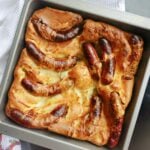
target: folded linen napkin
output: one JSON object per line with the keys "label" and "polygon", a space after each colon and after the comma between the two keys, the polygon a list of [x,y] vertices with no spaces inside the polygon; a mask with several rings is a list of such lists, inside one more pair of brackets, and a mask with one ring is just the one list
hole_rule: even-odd
{"label": "folded linen napkin", "polygon": [[[0,51],[0,83],[2,78],[2,77],[5,67],[7,60],[8,54],[10,50],[13,40],[17,26],[18,22],[23,6],[25,0],[0,0],[0,44],[1,42]],[[125,10],[125,0],[80,0],[82,1],[90,3],[92,5],[96,5],[103,6],[109,8],[115,9],[123,11]],[[0,150],[21,150],[21,145],[20,141],[14,138],[0,134]],[[22,149],[26,149],[26,148],[23,147],[28,147],[27,150],[31,149],[29,148],[31,147],[24,144],[23,145]]]}

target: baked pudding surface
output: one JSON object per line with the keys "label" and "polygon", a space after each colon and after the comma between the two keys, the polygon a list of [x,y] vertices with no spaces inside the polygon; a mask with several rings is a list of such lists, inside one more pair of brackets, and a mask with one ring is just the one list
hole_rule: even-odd
{"label": "baked pudding surface", "polygon": [[26,45],[22,52],[14,72],[14,80],[9,91],[8,102],[6,108],[6,115],[15,122],[25,127],[40,129],[47,129],[54,132],[78,139],[88,141],[99,146],[106,145],[112,148],[116,146],[122,131],[123,122],[126,109],[131,99],[134,82],[134,78],[142,55],[143,47],[143,41],[141,37],[121,30],[115,27],[105,23],[88,19],[83,19],[81,15],[74,13],[46,7],[42,9],[35,11],[28,23],[25,36],[25,41]]}

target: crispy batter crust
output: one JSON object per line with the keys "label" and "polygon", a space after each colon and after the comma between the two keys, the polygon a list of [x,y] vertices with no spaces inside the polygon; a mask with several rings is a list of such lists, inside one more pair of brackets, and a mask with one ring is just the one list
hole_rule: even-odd
{"label": "crispy batter crust", "polygon": [[[23,49],[14,73],[14,80],[10,89],[8,97],[9,97],[6,109],[6,115],[14,121],[23,126],[30,128],[47,129],[51,131],[78,139],[88,141],[100,146],[108,144],[109,147],[115,147],[117,144],[121,133],[125,111],[131,99],[134,82],[134,76],[137,70],[140,59],[141,59],[143,47],[143,41],[139,36],[127,33],[117,28],[102,22],[96,22],[92,20],[85,20],[82,33],[71,39],[60,43],[48,40],[43,38],[32,23],[32,19],[41,19],[50,27],[56,31],[62,31],[62,33],[81,23],[83,19],[80,15],[73,13],[54,9],[46,7],[46,8],[36,11],[28,22],[25,39],[26,43],[30,42],[36,45],[39,50],[41,50],[42,57],[38,56],[40,60],[34,58],[29,52],[27,47]],[[61,60],[65,58],[70,58],[75,56],[78,57],[76,64],[64,70],[57,70],[49,68],[47,63],[49,58]],[[112,79],[105,82],[102,80],[107,76]],[[100,38],[104,42],[101,47],[99,42]],[[34,56],[38,55],[37,51],[34,51]],[[44,65],[41,65],[43,61],[44,56],[45,61]],[[98,73],[98,78],[93,77]],[[115,64],[111,64],[114,60]]]}

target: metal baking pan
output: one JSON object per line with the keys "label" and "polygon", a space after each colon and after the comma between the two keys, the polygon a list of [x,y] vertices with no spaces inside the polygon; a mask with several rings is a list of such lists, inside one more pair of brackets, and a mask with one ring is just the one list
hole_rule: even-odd
{"label": "metal baking pan", "polygon": [[53,0],[26,0],[18,26],[16,33],[10,53],[6,70],[3,79],[0,90],[0,133],[3,133],[38,145],[56,150],[71,150],[69,149],[77,150],[81,149],[88,150],[107,150],[107,147],[98,147],[94,145],[87,142],[82,141],[69,138],[47,131],[36,130],[24,128],[18,125],[7,118],[4,111],[6,106],[7,100],[8,91],[12,82],[13,78],[13,72],[16,65],[22,49],[25,45],[24,44],[24,37],[27,23],[30,17],[35,10],[47,6],[59,9],[67,10],[80,13],[84,18],[90,18],[96,20],[103,21],[110,24],[120,28],[126,31],[138,34],[142,36],[145,42],[143,56],[138,69],[135,80],[135,84],[133,93],[132,100],[128,108],[125,116],[125,120],[121,137],[119,144],[115,149],[118,150],[127,150],[129,146],[132,135],[136,122],[141,105],[145,90],[148,82],[150,71],[150,37],[149,39],[150,31],[150,19],[142,17],[128,13],[119,12],[119,11],[105,9],[98,6],[92,6],[89,4],[82,1],[72,0],[61,0],[57,1]]}

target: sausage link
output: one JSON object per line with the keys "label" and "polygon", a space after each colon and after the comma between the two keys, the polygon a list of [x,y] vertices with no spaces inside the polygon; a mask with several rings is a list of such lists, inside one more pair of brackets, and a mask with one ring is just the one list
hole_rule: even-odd
{"label": "sausage link", "polygon": [[93,45],[91,44],[93,43],[87,42],[85,43],[83,43],[83,48],[86,56],[91,68],[92,68],[93,74],[95,75],[96,73],[96,77],[97,75],[100,80],[101,75],[101,63],[96,51]]}
{"label": "sausage link", "polygon": [[90,107],[89,114],[85,116],[84,116],[83,120],[84,126],[84,131],[85,135],[89,136],[95,132],[95,128],[90,128],[93,126],[99,126],[99,120],[101,116],[102,108],[102,99],[98,96],[100,95],[93,95],[90,100]]}
{"label": "sausage link", "polygon": [[26,43],[27,51],[29,54],[30,55],[37,61],[41,64],[46,67],[51,68],[57,71],[66,70],[74,66],[77,62],[77,57],[73,56],[74,57],[62,58],[64,59],[60,58],[50,58],[45,55],[42,51],[39,51],[41,50],[37,48],[36,45],[30,42],[28,42]]}
{"label": "sausage link", "polygon": [[118,119],[116,118],[120,118],[123,117],[125,112],[121,102],[121,99],[119,93],[118,93],[114,91],[112,93],[111,91],[110,98],[110,102],[112,109],[114,117],[114,118]]}
{"label": "sausage link", "polygon": [[10,113],[11,119],[12,119],[19,124],[20,124],[26,127],[31,128],[32,126],[32,118],[30,116],[26,115],[22,112],[20,110],[14,109],[13,110],[12,109]]}
{"label": "sausage link", "polygon": [[93,45],[91,44],[93,43],[87,42],[85,43],[83,43],[83,48],[87,57],[88,61],[90,64],[91,65],[96,65],[97,62],[99,62],[99,58],[95,49]]}
{"label": "sausage link", "polygon": [[91,118],[100,117],[102,105],[102,101],[100,97],[97,95],[96,95],[92,97],[90,106],[91,110],[90,114],[91,113],[90,117],[91,115]]}
{"label": "sausage link", "polygon": [[107,39],[103,38],[101,38],[100,40],[99,38],[99,43],[102,50],[102,59],[103,63],[102,72],[102,77],[101,77],[103,85],[104,84],[109,84],[113,81],[115,69],[115,59],[113,55],[112,57],[112,51],[111,46]]}
{"label": "sausage link", "polygon": [[112,53],[112,49],[110,44],[109,44],[108,40],[104,38],[100,38],[99,43],[101,47],[102,51],[103,52],[107,54],[108,55],[110,55]]}
{"label": "sausage link", "polygon": [[32,22],[34,26],[37,31],[44,39],[55,42],[61,42],[66,41],[72,39],[78,35],[82,30],[82,28],[81,24],[77,26],[75,26],[71,29],[66,31],[61,32],[53,30],[53,29],[46,24],[40,19],[32,19]]}
{"label": "sausage link", "polygon": [[64,105],[61,105],[55,108],[51,113],[53,116],[58,117],[62,117],[66,115],[68,111],[68,107],[67,106],[63,104]]}
{"label": "sausage link", "polygon": [[115,61],[114,57],[110,59],[107,59],[103,64],[102,71],[101,80],[102,78],[102,83],[105,84],[110,84],[113,80],[115,69],[115,63],[116,65]]}
{"label": "sausage link", "polygon": [[121,133],[123,124],[124,113],[125,113],[123,106],[122,108],[121,99],[119,93],[118,93],[114,91],[112,93],[111,91],[110,98],[110,102],[112,110],[112,123],[110,132],[110,136],[108,144],[109,147],[111,148],[115,147],[118,143]]}
{"label": "sausage link", "polygon": [[29,78],[24,78],[22,81],[22,86],[28,91],[37,96],[49,96],[61,93],[62,89],[62,88],[59,83],[55,83],[51,85],[46,85],[40,84],[35,81],[34,81]]}
{"label": "sausage link", "polygon": [[113,148],[117,145],[120,138],[121,133],[124,120],[124,118],[119,118],[114,120],[114,124],[111,126],[111,130],[110,137],[108,141],[108,146],[109,148]]}
{"label": "sausage link", "polygon": [[19,124],[20,124],[25,127],[30,128],[47,128],[49,125],[57,122],[58,116],[61,117],[65,115],[66,113],[65,114],[65,109],[62,105],[62,108],[59,108],[58,112],[54,112],[56,113],[55,115],[57,116],[53,116],[49,113],[43,114],[42,116],[40,115],[35,115],[31,116],[27,114],[25,114],[21,111],[17,109],[12,109],[10,112],[10,113],[9,117],[14,121]]}
{"label": "sausage link", "polygon": [[126,72],[125,74],[130,77],[133,78],[135,74],[136,74],[140,59],[141,59],[143,48],[143,40],[140,36],[134,35],[132,35],[129,40],[129,42],[131,45],[132,50],[131,54],[130,54],[128,59],[129,63],[128,68],[127,66]]}
{"label": "sausage link", "polygon": [[60,32],[56,32],[56,36],[54,37],[54,41],[57,42],[61,42],[66,41],[72,39],[78,35],[81,31],[82,27],[81,29],[81,26],[77,26],[75,27],[74,27],[71,29],[67,31],[62,33]]}

